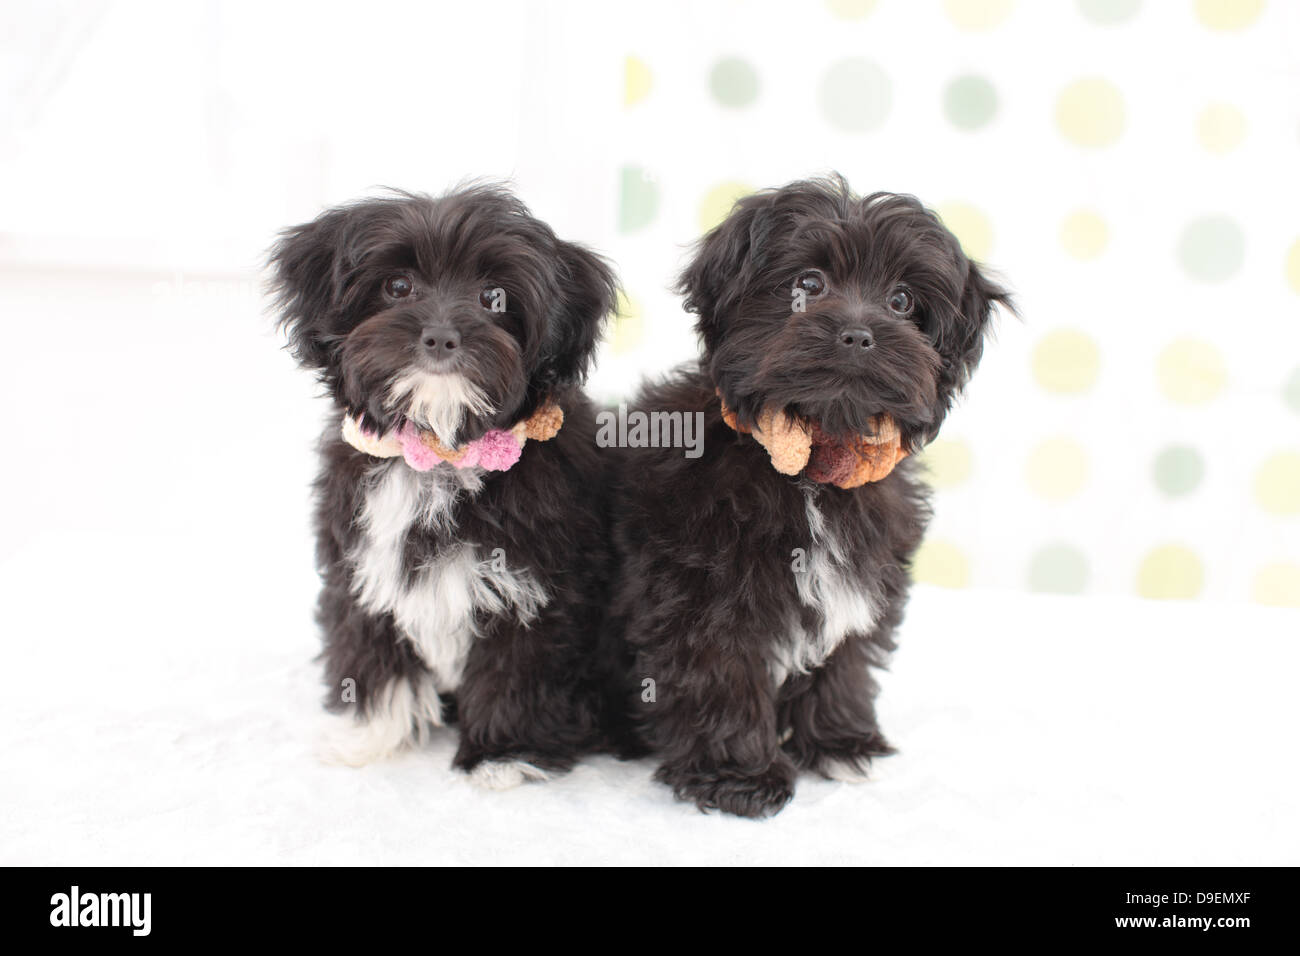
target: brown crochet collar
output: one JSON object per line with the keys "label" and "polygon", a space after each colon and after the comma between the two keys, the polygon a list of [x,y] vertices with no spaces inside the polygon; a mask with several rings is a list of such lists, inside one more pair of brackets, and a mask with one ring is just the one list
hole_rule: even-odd
{"label": "brown crochet collar", "polygon": [[723,421],[736,432],[751,435],[768,451],[774,468],[782,474],[795,475],[801,472],[813,481],[833,484],[841,488],[850,489],[885,478],[906,455],[896,422],[886,413],[872,418],[873,434],[843,438],[828,435],[815,423],[804,421],[779,409],[765,408],[758,416],[754,428],[740,425],[735,412],[727,407],[719,391]]}

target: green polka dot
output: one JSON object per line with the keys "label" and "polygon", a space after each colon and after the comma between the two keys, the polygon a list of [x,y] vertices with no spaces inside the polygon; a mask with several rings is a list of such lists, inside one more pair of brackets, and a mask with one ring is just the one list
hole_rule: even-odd
{"label": "green polka dot", "polygon": [[1256,474],[1255,487],[1255,498],[1260,507],[1270,513],[1280,515],[1300,515],[1300,452],[1279,452],[1265,461]]}
{"label": "green polka dot", "polygon": [[1078,0],[1078,6],[1081,14],[1088,20],[1099,25],[1109,25],[1121,23],[1132,18],[1140,7],[1140,0]]}
{"label": "green polka dot", "polygon": [[864,58],[856,57],[840,60],[827,71],[820,84],[819,101],[823,114],[832,126],[847,132],[863,132],[875,129],[883,124],[890,110],[892,101],[891,84],[886,74],[874,63]]}
{"label": "green polka dot", "polygon": [[1204,576],[1201,561],[1190,549],[1179,545],[1167,545],[1152,550],[1144,558],[1139,568],[1137,582],[1137,591],[1143,597],[1162,600],[1195,598],[1202,589]]}
{"label": "green polka dot", "polygon": [[618,228],[621,233],[631,233],[644,228],[656,217],[659,204],[659,189],[643,168],[631,166],[622,168]]}
{"label": "green polka dot", "polygon": [[1111,145],[1122,136],[1125,125],[1125,109],[1122,95],[1112,83],[1100,77],[1089,77],[1073,81],[1060,92],[1056,104],[1056,120],[1059,130],[1071,142],[1084,148],[1099,148]]}
{"label": "green polka dot", "polygon": [[1300,366],[1292,371],[1283,387],[1283,402],[1292,411],[1300,415]]}
{"label": "green polka dot", "polygon": [[1062,329],[1046,334],[1035,347],[1031,361],[1035,380],[1043,389],[1062,394],[1077,394],[1085,392],[1093,386],[1099,374],[1100,358],[1098,349],[1092,338],[1085,333],[1074,329]]}
{"label": "green polka dot", "polygon": [[995,89],[987,79],[974,75],[965,75],[957,78],[950,82],[945,90],[943,103],[945,115],[954,126],[964,130],[975,130],[987,125],[995,116],[998,106],[998,98]]}
{"label": "green polka dot", "polygon": [[725,58],[717,62],[710,73],[709,84],[711,93],[720,105],[731,108],[740,108],[750,105],[757,98],[759,86],[758,74],[750,63],[740,58]]}
{"label": "green polka dot", "polygon": [[1200,218],[1188,224],[1184,229],[1177,247],[1178,260],[1187,274],[1193,278],[1207,282],[1219,282],[1230,278],[1241,268],[1244,258],[1245,239],[1242,229],[1229,217],[1214,215]]}
{"label": "green polka dot", "polygon": [[1153,467],[1154,480],[1159,490],[1169,497],[1179,497],[1194,491],[1200,484],[1204,476],[1205,466],[1201,455],[1197,450],[1189,446],[1171,446],[1162,450],[1156,457]]}
{"label": "green polka dot", "polygon": [[1087,559],[1079,549],[1065,544],[1052,544],[1039,549],[1032,557],[1028,577],[1028,585],[1031,591],[1046,593],[1079,594],[1085,590],[1089,574]]}

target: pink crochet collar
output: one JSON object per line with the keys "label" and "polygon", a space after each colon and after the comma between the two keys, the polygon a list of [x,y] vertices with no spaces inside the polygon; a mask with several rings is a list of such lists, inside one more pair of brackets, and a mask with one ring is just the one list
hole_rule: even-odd
{"label": "pink crochet collar", "polygon": [[508,430],[494,429],[456,449],[451,449],[441,443],[434,433],[417,427],[408,421],[394,432],[380,434],[363,429],[354,415],[345,416],[342,425],[342,438],[351,446],[368,455],[385,458],[402,456],[410,467],[418,471],[427,471],[443,463],[449,463],[459,469],[478,467],[493,471],[506,471],[517,462],[527,440],[547,441],[558,432],[563,422],[563,409],[548,401],[527,419],[518,423]]}

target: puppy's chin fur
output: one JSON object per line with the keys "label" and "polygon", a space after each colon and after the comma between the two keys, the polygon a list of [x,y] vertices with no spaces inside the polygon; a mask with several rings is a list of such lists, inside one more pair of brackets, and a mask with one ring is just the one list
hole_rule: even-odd
{"label": "puppy's chin fur", "polygon": [[[678,283],[705,346],[700,363],[642,391],[637,410],[705,414],[704,454],[695,461],[636,447],[625,452],[615,497],[615,536],[621,559],[614,614],[626,640],[629,707],[642,744],[658,754],[657,777],[699,807],[758,817],[777,812],[791,796],[799,771],[861,781],[873,759],[892,752],[877,726],[871,668],[884,665],[907,598],[908,570],[929,518],[927,493],[912,459],[904,459],[885,479],[850,490],[777,473],[760,444],[723,423],[718,393],[747,425],[771,405],[811,420],[831,435],[866,434],[873,415],[887,411],[896,421],[909,451],[933,439],[952,403],[979,361],[992,307],[1010,299],[971,262],[939,220],[911,197],[883,194],[857,198],[841,178],[800,182],[747,197],[701,243]],[[784,294],[809,270],[826,280],[801,311]],[[655,701],[642,701],[639,682],[650,676],[658,688]],[[910,292],[912,306],[894,307],[900,286]]]}
{"label": "puppy's chin fur", "polygon": [[443,445],[455,448],[467,415],[486,417],[495,412],[485,392],[461,373],[434,373],[421,370],[413,370],[402,374],[392,383],[385,406],[396,414],[403,414],[419,427],[432,431]]}

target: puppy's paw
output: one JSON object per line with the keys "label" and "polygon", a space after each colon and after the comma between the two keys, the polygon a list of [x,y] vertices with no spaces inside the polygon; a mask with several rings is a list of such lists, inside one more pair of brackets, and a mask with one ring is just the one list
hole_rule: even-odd
{"label": "puppy's paw", "polygon": [[352,716],[332,715],[323,719],[315,740],[314,751],[317,759],[326,764],[359,767],[387,758],[402,749],[410,732],[382,721],[356,720]]}
{"label": "puppy's paw", "polygon": [[828,779],[850,783],[862,783],[868,780],[871,763],[874,758],[891,755],[895,751],[877,730],[864,734],[856,740],[837,740],[833,746],[825,746],[794,738],[789,747],[798,767],[815,772]]}
{"label": "puppy's paw", "polygon": [[527,782],[548,780],[552,776],[547,771],[527,761],[515,759],[500,759],[498,760],[483,760],[466,772],[471,782],[485,789],[492,790],[506,790]]}
{"label": "puppy's paw", "polygon": [[714,775],[692,774],[689,778],[674,780],[667,778],[679,799],[694,801],[701,811],[718,810],[743,817],[760,818],[775,815],[793,798],[795,783],[795,769],[787,762],[779,762],[756,774],[748,774],[722,769]]}
{"label": "puppy's paw", "polygon": [[850,759],[845,758],[827,757],[822,760],[817,767],[817,772],[828,779],[851,784],[866,783],[869,778],[869,761],[864,758]]}

